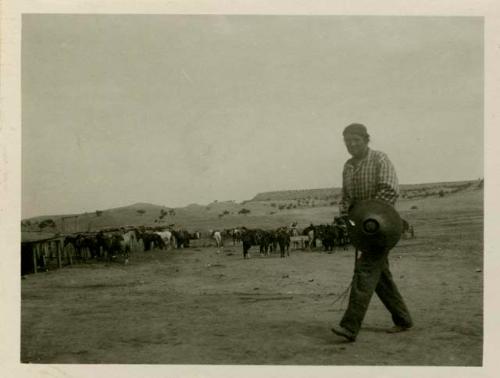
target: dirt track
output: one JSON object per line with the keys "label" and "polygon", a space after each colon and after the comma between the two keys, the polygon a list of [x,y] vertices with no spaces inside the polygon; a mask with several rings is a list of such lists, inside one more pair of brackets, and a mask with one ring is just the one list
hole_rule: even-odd
{"label": "dirt track", "polygon": [[384,331],[392,325],[390,316],[378,299],[374,297],[356,343],[347,343],[330,332],[330,326],[339,322],[347,301],[333,303],[349,284],[353,267],[353,250],[332,253],[293,251],[291,257],[281,260],[278,255],[259,257],[256,246],[251,250],[252,260],[243,260],[240,247],[227,246],[219,253],[214,247],[133,254],[129,265],[99,263],[75,266],[30,276],[22,282],[22,361],[36,363],[245,364],[372,365],[440,365],[477,366],[482,364],[483,316],[483,276],[482,211],[475,208],[449,214],[443,212],[427,213],[412,218],[417,230],[416,239],[404,240],[391,252],[390,259],[393,275],[409,307],[416,327],[407,333],[389,335]]}

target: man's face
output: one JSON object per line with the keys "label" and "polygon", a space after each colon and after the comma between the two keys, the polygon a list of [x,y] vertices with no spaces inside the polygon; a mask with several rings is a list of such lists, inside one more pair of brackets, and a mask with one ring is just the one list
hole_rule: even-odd
{"label": "man's face", "polygon": [[358,157],[358,158],[363,156],[366,150],[368,145],[368,141],[365,137],[355,134],[346,134],[344,137],[344,141],[348,151],[353,157]]}

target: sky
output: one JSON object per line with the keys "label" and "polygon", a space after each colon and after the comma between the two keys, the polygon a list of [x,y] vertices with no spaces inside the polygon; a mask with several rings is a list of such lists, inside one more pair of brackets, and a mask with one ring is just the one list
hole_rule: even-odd
{"label": "sky", "polygon": [[371,136],[370,148],[384,151],[394,164],[401,184],[466,180],[483,177],[483,19],[475,17],[288,16],[158,15],[74,15],[24,14],[22,24],[22,217],[95,211],[142,202],[174,207],[228,200],[243,201],[263,191],[340,187],[343,164],[349,157],[342,140],[343,127],[356,121],[366,125]]}

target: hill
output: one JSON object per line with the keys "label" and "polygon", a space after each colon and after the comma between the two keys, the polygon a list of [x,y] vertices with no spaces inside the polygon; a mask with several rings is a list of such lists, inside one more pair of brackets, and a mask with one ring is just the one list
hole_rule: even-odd
{"label": "hill", "polygon": [[[338,212],[339,188],[323,188],[325,189],[290,190],[260,193],[250,200],[239,203],[232,201],[215,201],[207,205],[192,204],[181,208],[173,208],[147,203],[137,203],[133,205],[81,214],[46,216],[32,218],[21,221],[21,231],[42,232],[60,232],[65,233],[93,231],[128,226],[165,227],[171,225],[177,225],[192,231],[198,230],[203,231],[217,228],[221,229],[241,226],[252,227],[274,227],[296,221],[301,227],[311,223],[329,223]],[[419,207],[427,198],[442,202],[450,197],[461,199],[460,195],[470,192],[482,192],[483,180],[401,185],[401,198],[397,205],[400,210],[408,210],[417,203]]]}
{"label": "hill", "polygon": [[[287,190],[266,192],[257,194],[251,201],[285,201],[289,200],[304,201],[324,201],[339,200],[341,196],[341,188],[335,188],[331,188],[296,190]],[[478,186],[482,186],[482,180],[469,180],[465,181],[445,182],[416,184],[400,184],[401,198],[411,198],[429,195],[438,195],[441,190],[446,194],[459,191],[471,187]]]}

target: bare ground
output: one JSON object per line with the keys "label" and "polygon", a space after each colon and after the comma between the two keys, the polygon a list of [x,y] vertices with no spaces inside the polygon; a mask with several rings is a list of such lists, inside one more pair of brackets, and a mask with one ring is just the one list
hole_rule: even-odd
{"label": "bare ground", "polygon": [[182,250],[156,251],[133,254],[128,265],[97,263],[77,265],[30,276],[22,281],[22,300],[21,361],[31,363],[205,364],[374,365],[425,365],[478,366],[482,365],[483,323],[483,210],[473,206],[464,209],[452,208],[406,214],[418,231],[415,239],[402,240],[390,255],[392,273],[409,307],[415,322],[414,330],[399,334],[384,333],[392,325],[390,316],[378,299],[374,296],[356,343],[348,343],[331,333],[330,328],[340,320],[348,300],[341,299],[349,285],[353,267],[353,249],[336,251],[332,254],[316,251],[292,251],[291,257],[282,259],[278,255],[260,257],[255,246],[251,251],[252,259],[243,260],[240,246],[226,245],[223,249],[195,247]]}

